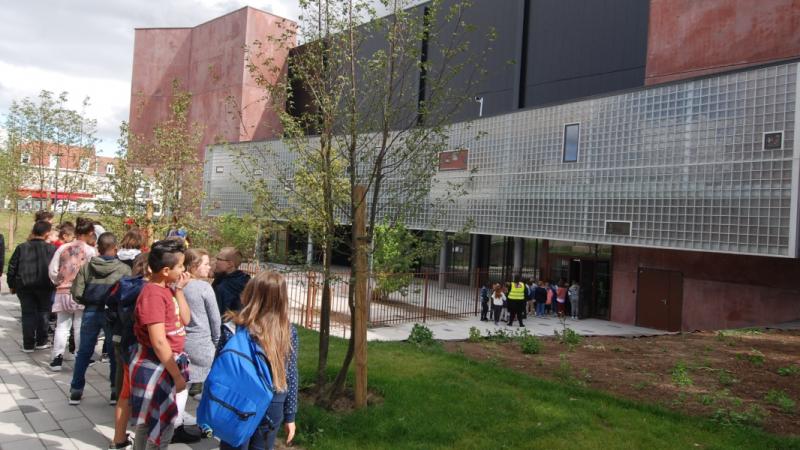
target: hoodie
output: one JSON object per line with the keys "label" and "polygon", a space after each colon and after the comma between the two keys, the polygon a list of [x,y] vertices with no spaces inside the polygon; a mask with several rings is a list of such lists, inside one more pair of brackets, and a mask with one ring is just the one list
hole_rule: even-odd
{"label": "hoodie", "polygon": [[130,267],[132,267],[134,259],[142,252],[138,249],[120,249],[117,254],[117,258],[124,263]]}
{"label": "hoodie", "polygon": [[104,310],[107,298],[112,287],[123,277],[131,274],[131,268],[115,257],[101,256],[91,258],[90,262],[81,268],[72,285],[71,292],[75,301],[87,307],[87,309]]}
{"label": "hoodie", "polygon": [[212,285],[216,298],[220,314],[224,314],[227,310],[238,311],[241,309],[241,301],[240,297],[246,284],[250,280],[250,276],[241,270],[237,270],[227,274],[218,275],[214,280]]}

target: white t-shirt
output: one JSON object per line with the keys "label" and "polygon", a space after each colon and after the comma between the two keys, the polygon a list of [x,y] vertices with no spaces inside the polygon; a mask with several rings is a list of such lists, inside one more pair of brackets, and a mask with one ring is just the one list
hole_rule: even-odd
{"label": "white t-shirt", "polygon": [[495,294],[492,295],[492,304],[496,306],[502,306],[504,302],[506,299],[505,295],[501,292],[500,297],[495,296]]}

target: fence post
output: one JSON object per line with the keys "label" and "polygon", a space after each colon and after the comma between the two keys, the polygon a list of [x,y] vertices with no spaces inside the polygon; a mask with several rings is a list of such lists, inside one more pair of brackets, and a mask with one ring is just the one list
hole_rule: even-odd
{"label": "fence post", "polygon": [[475,300],[475,309],[474,314],[477,315],[478,313],[478,307],[480,299],[480,292],[482,288],[482,284],[480,279],[479,270],[477,267],[475,270],[474,276],[476,289]]}
{"label": "fence post", "polygon": [[427,314],[428,296],[428,272],[424,272],[423,275],[424,285],[424,289],[423,312],[423,323],[426,323]]}
{"label": "fence post", "polygon": [[307,274],[307,291],[306,314],[306,329],[312,329],[313,303],[315,299],[315,292],[315,286],[314,273],[310,271]]}

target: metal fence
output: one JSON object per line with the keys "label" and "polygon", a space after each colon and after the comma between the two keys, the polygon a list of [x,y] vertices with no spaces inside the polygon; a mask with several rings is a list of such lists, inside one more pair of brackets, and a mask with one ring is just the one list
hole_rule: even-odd
{"label": "metal fence", "polygon": [[[479,287],[469,287],[463,273],[423,273],[392,274],[390,278],[393,288],[391,292],[383,289],[386,285],[381,276],[372,276],[368,282],[369,316],[368,327],[375,327],[410,322],[425,322],[429,319],[450,319],[479,314]],[[278,266],[260,266],[254,263],[245,263],[239,268],[252,276],[263,270],[277,270],[286,277],[289,300],[289,314],[291,322],[319,331],[322,296],[322,273],[315,271],[298,271]],[[348,302],[350,274],[346,271],[335,271],[331,284],[331,335],[349,337],[351,318]]]}

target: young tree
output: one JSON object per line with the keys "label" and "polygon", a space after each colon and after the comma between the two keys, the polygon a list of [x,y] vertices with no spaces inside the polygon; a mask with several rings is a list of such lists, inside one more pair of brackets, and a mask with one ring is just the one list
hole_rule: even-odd
{"label": "young tree", "polygon": [[136,162],[133,154],[139,139],[130,132],[127,122],[123,122],[120,126],[120,136],[118,142],[117,158],[113,174],[107,174],[108,182],[106,194],[110,197],[110,201],[99,203],[97,207],[99,213],[107,217],[117,219],[132,218],[137,223],[145,223],[145,196],[141,195],[148,189],[149,181],[145,175],[144,167]]}
{"label": "young tree", "polygon": [[7,248],[14,248],[14,238],[18,222],[18,212],[19,200],[21,199],[20,192],[29,176],[29,166],[23,162],[22,158],[24,153],[19,141],[19,136],[15,133],[13,128],[9,127],[7,122],[7,132],[0,148],[0,198],[9,203],[10,216],[9,215]]}
{"label": "young tree", "polygon": [[[80,170],[83,161],[89,162],[94,154],[96,124],[96,120],[87,117],[86,110],[89,104],[88,97],[83,100],[81,112],[67,108],[68,92],[63,92],[56,97],[51,91],[42,90],[36,100],[28,98],[12,102],[7,119],[7,133],[13,135],[30,165],[29,176],[23,183],[37,186],[47,202],[40,207],[56,209],[59,191],[73,190],[83,185],[86,178],[86,171]],[[66,206],[65,201],[60,212],[63,216]]]}

